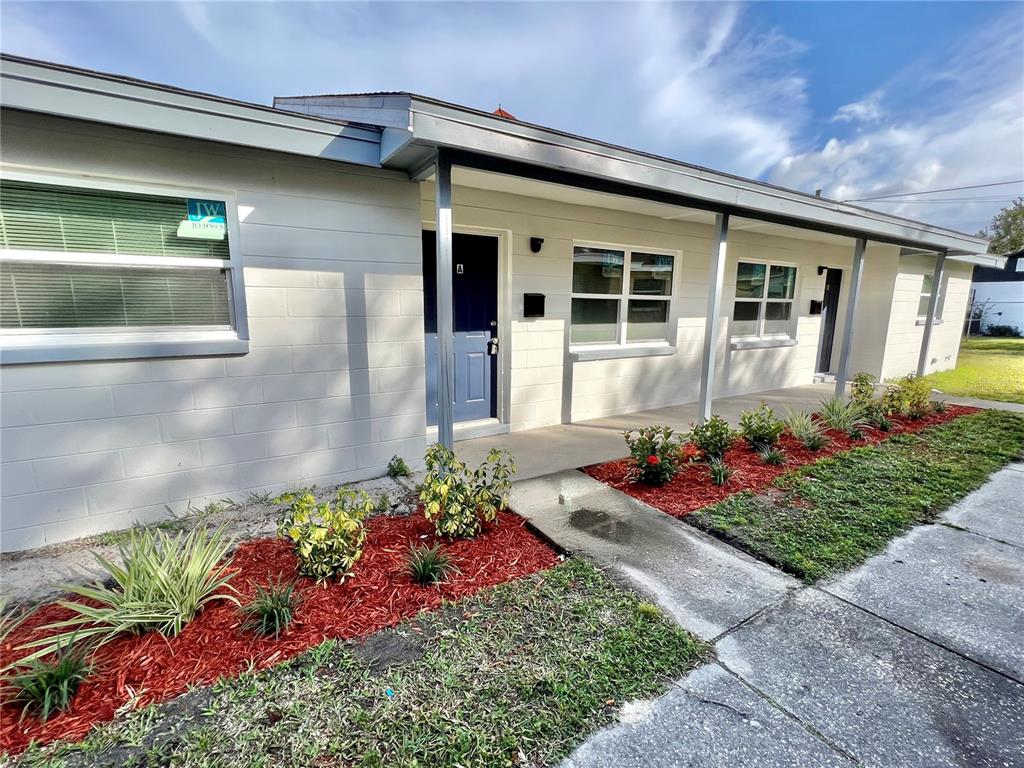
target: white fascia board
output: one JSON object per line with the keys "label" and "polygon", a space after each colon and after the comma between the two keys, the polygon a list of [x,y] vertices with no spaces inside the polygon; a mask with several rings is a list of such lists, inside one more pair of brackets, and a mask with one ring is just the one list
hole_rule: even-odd
{"label": "white fascia board", "polygon": [[4,107],[132,128],[290,153],[375,167],[380,167],[380,130],[347,125],[273,109],[142,83],[47,64],[4,57],[0,66],[0,104]]}
{"label": "white fascia board", "polygon": [[785,217],[804,222],[812,229],[815,225],[849,230],[852,235],[927,248],[972,254],[983,253],[988,245],[984,239],[862,208],[816,198],[780,188],[609,146],[523,124],[461,110],[413,98],[412,104],[413,132],[417,141],[454,149],[459,149],[697,199],[731,210],[738,215],[756,218],[758,213]]}
{"label": "white fascia board", "polygon": [[961,254],[957,255],[947,254],[947,259],[953,261],[986,267],[993,267],[999,269],[1004,269],[1008,258],[1002,256],[982,254]]}

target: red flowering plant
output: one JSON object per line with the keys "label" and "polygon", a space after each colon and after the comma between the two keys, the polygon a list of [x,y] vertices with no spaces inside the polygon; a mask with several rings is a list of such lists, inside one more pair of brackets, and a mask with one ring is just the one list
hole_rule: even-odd
{"label": "red flowering plant", "polygon": [[630,480],[651,485],[663,485],[671,480],[679,469],[680,461],[680,445],[671,429],[663,426],[650,426],[624,432],[624,437],[630,452],[631,464],[628,475]]}

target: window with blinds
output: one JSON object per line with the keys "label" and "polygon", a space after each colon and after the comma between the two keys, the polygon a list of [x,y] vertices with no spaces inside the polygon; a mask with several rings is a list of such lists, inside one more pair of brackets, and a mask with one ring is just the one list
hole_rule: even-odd
{"label": "window with blinds", "polygon": [[230,329],[232,323],[228,234],[221,239],[179,237],[179,226],[189,218],[187,199],[2,179],[0,183],[0,329],[6,333],[55,332],[108,329],[124,331]]}

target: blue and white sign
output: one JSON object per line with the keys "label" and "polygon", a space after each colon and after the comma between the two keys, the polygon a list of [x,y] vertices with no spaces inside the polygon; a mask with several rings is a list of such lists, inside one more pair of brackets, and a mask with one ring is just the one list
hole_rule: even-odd
{"label": "blue and white sign", "polygon": [[226,234],[226,204],[222,201],[195,199],[187,199],[187,218],[178,225],[177,236],[181,238],[218,240],[223,240]]}

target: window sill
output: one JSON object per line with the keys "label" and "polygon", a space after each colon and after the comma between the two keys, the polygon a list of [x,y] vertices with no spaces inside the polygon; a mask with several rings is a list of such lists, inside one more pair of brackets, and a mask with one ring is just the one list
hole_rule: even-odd
{"label": "window sill", "polygon": [[797,340],[792,338],[785,338],[781,339],[746,339],[734,340],[730,342],[730,349],[735,350],[760,349],[774,348],[792,347],[797,345]]}
{"label": "window sill", "polygon": [[[918,326],[924,326],[928,323],[926,318],[917,318],[915,325]],[[941,318],[938,318],[933,321],[933,325],[940,325],[944,322]]]}
{"label": "window sill", "polygon": [[180,337],[161,339],[123,339],[115,340],[92,337],[88,339],[74,339],[65,334],[57,339],[40,340],[37,336],[32,339],[0,339],[0,365],[60,362],[99,361],[146,358],[165,358],[248,354],[250,341],[232,336],[220,335],[215,338],[196,338]]}
{"label": "window sill", "polygon": [[676,353],[677,347],[666,344],[655,344],[653,345],[628,345],[609,347],[585,348],[587,347],[570,348],[571,359],[575,362],[582,362],[613,359],[664,356],[670,356]]}

